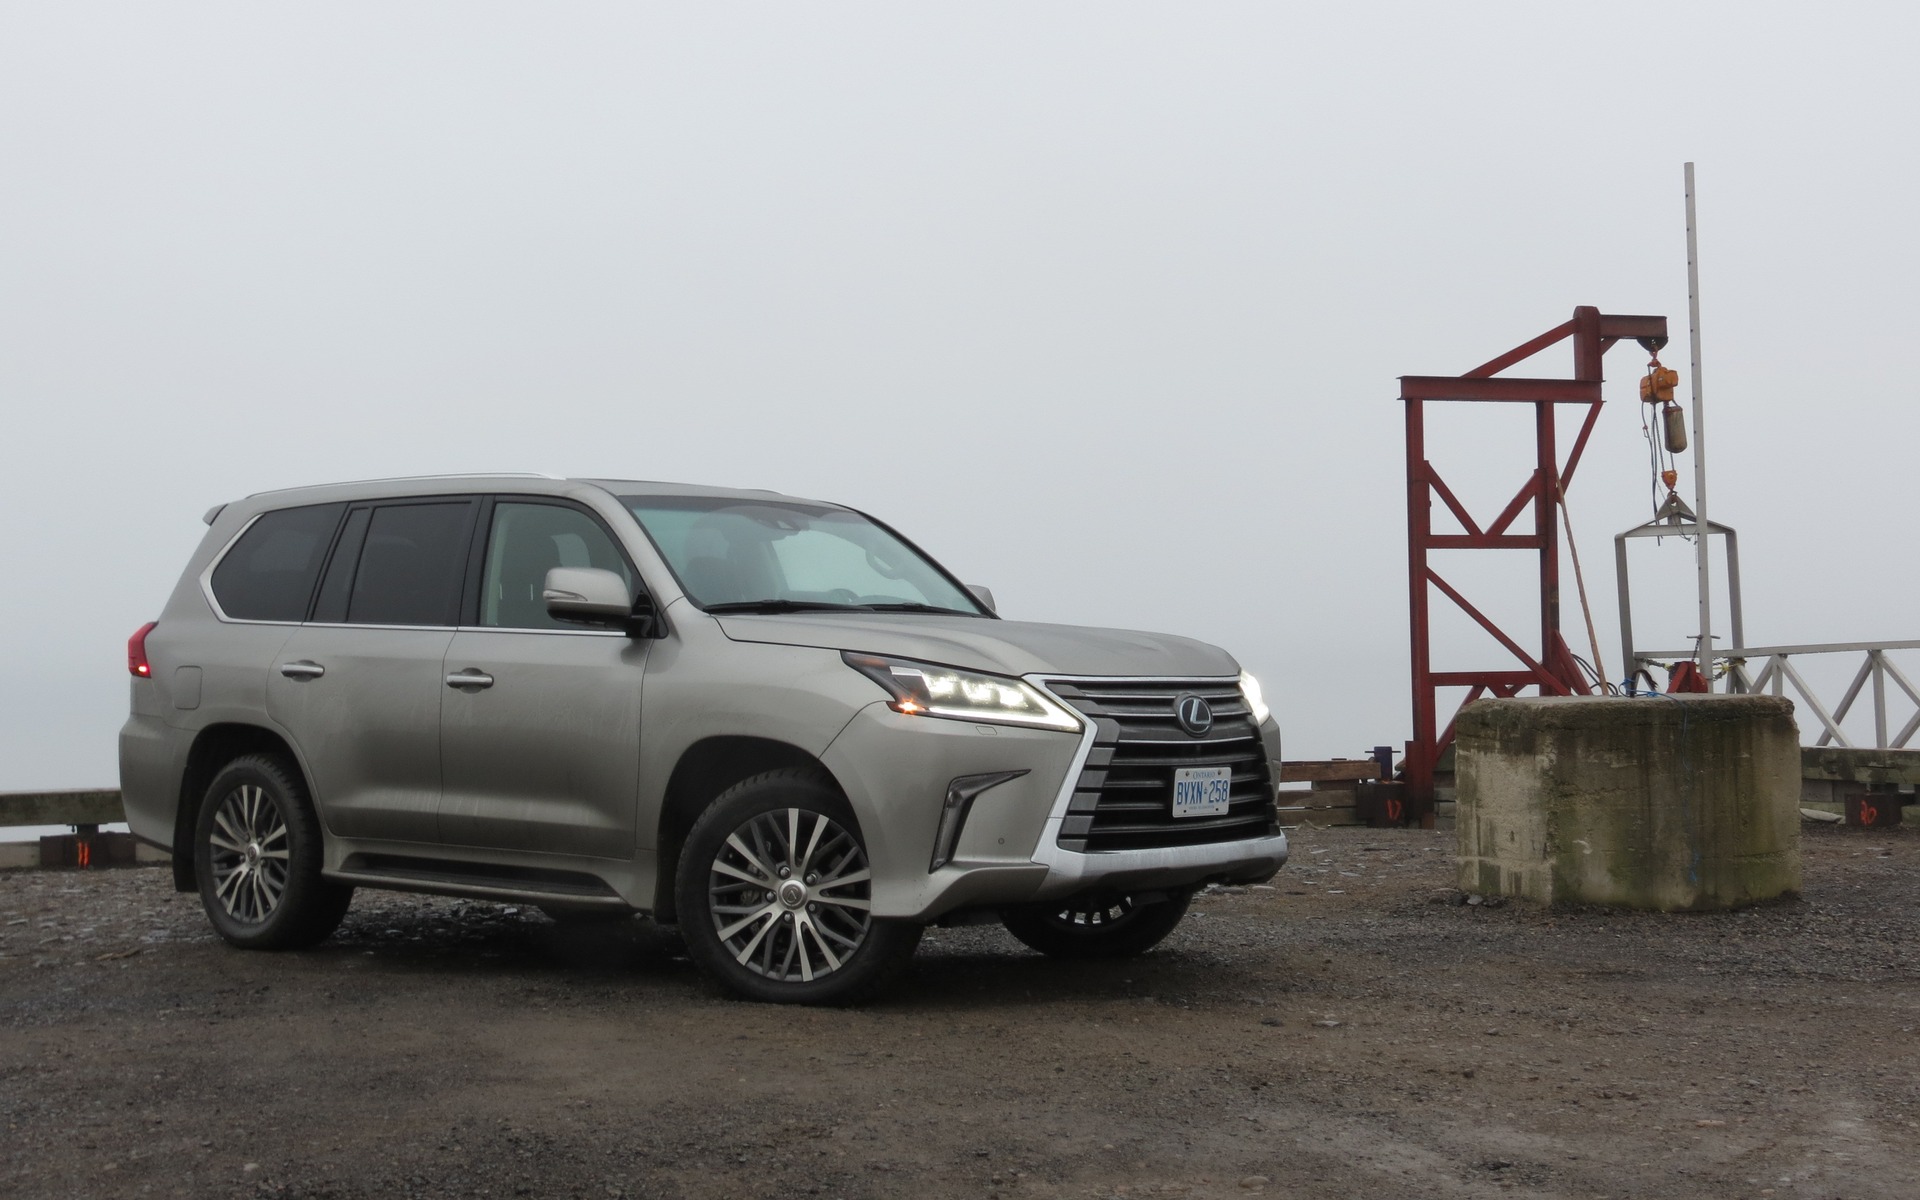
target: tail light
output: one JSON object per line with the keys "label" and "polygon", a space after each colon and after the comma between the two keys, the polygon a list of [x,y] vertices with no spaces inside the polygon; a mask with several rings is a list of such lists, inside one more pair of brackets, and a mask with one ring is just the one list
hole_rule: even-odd
{"label": "tail light", "polygon": [[127,663],[130,674],[137,678],[151,678],[152,672],[145,648],[146,637],[157,627],[157,622],[148,622],[139,628],[129,639],[127,645]]}

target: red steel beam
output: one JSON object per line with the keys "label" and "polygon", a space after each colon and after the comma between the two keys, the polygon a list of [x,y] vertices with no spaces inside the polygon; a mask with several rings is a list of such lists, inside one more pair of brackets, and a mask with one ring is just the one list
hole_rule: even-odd
{"label": "red steel beam", "polygon": [[1574,331],[1574,323],[1569,321],[1474,369],[1464,373],[1465,377],[1476,378],[1489,377],[1532,356],[1564,339]]}
{"label": "red steel beam", "polygon": [[[1539,609],[1540,644],[1545,662],[1552,663],[1551,650],[1558,626],[1559,602],[1559,525],[1554,506],[1559,490],[1557,449],[1555,443],[1556,411],[1552,403],[1535,403],[1536,461],[1537,478],[1543,486],[1536,488],[1534,500],[1535,533],[1541,540],[1538,556],[1540,584]],[[1576,338],[1580,338],[1584,310],[1575,309]],[[1575,356],[1578,363],[1583,349],[1576,340]],[[1599,391],[1598,381],[1593,382],[1595,393]]]}
{"label": "red steel beam", "polygon": [[1520,489],[1486,532],[1496,536],[1504,533],[1525,508],[1527,501],[1537,494],[1540,486],[1540,474],[1536,471]]}
{"label": "red steel beam", "polygon": [[1483,401],[1535,403],[1599,403],[1601,398],[1600,381],[1553,379],[1401,376],[1401,400]]}
{"label": "red steel beam", "polygon": [[1435,692],[1430,682],[1429,597],[1427,554],[1432,541],[1430,467],[1425,458],[1424,435],[1424,403],[1416,399],[1405,403],[1405,434],[1408,492],[1408,577],[1410,581],[1410,645],[1413,679],[1412,704],[1412,738],[1408,741],[1404,765],[1409,795],[1415,802],[1408,811],[1420,815],[1423,826],[1432,824],[1434,762],[1439,750]]}
{"label": "red steel beam", "polygon": [[1430,549],[1525,549],[1536,550],[1541,548],[1541,539],[1528,535],[1497,535],[1437,534],[1430,537],[1428,545]]}
{"label": "red steel beam", "polygon": [[1533,685],[1536,681],[1532,671],[1496,671],[1480,670],[1455,672],[1434,672],[1431,676],[1436,687],[1461,686],[1476,686],[1493,687],[1503,685],[1522,687]]}
{"label": "red steel beam", "polygon": [[1564,496],[1565,491],[1582,457],[1589,438],[1599,416],[1602,406],[1599,402],[1591,406],[1565,465],[1559,473],[1559,483],[1560,495]]}
{"label": "red steel beam", "polygon": [[1645,315],[1616,315],[1600,314],[1598,318],[1598,336],[1605,340],[1635,339],[1648,339],[1664,344],[1668,337],[1667,318],[1663,316]]}
{"label": "red steel beam", "polygon": [[[1453,740],[1459,714],[1465,707],[1481,697],[1489,689],[1485,681],[1474,681],[1471,686],[1469,693],[1455,710],[1440,738],[1443,745]],[[1511,695],[1510,690],[1506,695]]]}
{"label": "red steel beam", "polygon": [[1427,482],[1471,537],[1482,537],[1486,533],[1478,525],[1439,475],[1429,469],[1427,473]]}
{"label": "red steel beam", "polygon": [[[1572,318],[1461,376],[1402,376],[1400,381],[1406,421],[1413,730],[1405,761],[1410,814],[1431,825],[1434,763],[1453,737],[1453,721],[1438,729],[1437,688],[1470,687],[1469,702],[1482,695],[1513,696],[1528,686],[1559,695],[1591,690],[1559,630],[1559,537],[1555,511],[1587,447],[1600,412],[1603,356],[1617,342],[1628,339],[1664,345],[1668,337],[1665,317],[1610,314],[1585,306],[1575,309]],[[1482,530],[1425,458],[1425,403],[1429,401],[1527,403],[1535,405],[1536,450],[1531,477],[1492,525]],[[1430,550],[1523,549],[1537,552],[1539,569],[1539,654],[1535,656],[1481,613],[1428,566]],[[1528,668],[1524,670],[1434,671],[1431,663],[1430,595],[1437,587]],[[1569,339],[1573,350],[1572,378],[1505,378],[1497,373]],[[1564,466],[1558,461],[1556,415],[1559,404],[1589,405]],[[1458,518],[1465,534],[1434,533],[1431,511],[1436,498]],[[1507,532],[1522,512],[1532,509],[1534,529]]]}
{"label": "red steel beam", "polygon": [[1436,573],[1428,569],[1428,581],[1439,589],[1473,620],[1480,625],[1527,667],[1533,678],[1543,689],[1554,688],[1556,694],[1568,694],[1568,690],[1548,667],[1531,656],[1512,638],[1499,628],[1460,593]]}

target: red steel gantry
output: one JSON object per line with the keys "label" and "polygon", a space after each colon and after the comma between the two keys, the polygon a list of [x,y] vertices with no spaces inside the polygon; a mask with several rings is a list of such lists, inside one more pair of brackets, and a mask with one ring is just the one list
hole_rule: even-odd
{"label": "red steel gantry", "polygon": [[[1438,689],[1468,687],[1463,706],[1487,694],[1508,698],[1533,685],[1544,695],[1584,694],[1593,690],[1561,635],[1559,616],[1560,547],[1554,510],[1579,463],[1602,406],[1602,357],[1618,340],[1635,339],[1652,354],[1667,343],[1666,317],[1609,315],[1584,305],[1565,323],[1458,377],[1401,376],[1401,397],[1406,407],[1406,430],[1413,733],[1404,762],[1409,817],[1431,825],[1436,763],[1453,740],[1454,722],[1438,728]],[[1425,456],[1425,404],[1430,401],[1530,403],[1535,408],[1536,458],[1531,474],[1500,514],[1485,528],[1477,524]],[[1519,639],[1501,630],[1430,566],[1429,551],[1441,549],[1530,549],[1539,554],[1539,652],[1530,654]],[[1431,663],[1429,600],[1435,588],[1493,636],[1520,663],[1518,668],[1434,672]],[[1500,372],[1570,337],[1573,343],[1573,379],[1497,377]],[[1585,417],[1563,467],[1556,449],[1556,405],[1587,405]],[[1437,496],[1464,532],[1435,534],[1432,528],[1432,506]],[[1514,523],[1530,508],[1533,528],[1514,532]]]}

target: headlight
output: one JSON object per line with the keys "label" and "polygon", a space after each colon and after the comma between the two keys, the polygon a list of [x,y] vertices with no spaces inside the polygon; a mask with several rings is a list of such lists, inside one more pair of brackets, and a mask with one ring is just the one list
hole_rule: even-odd
{"label": "headlight", "polygon": [[902,660],[844,652],[843,661],[876,682],[891,695],[891,707],[901,713],[1074,731],[1081,729],[1080,720],[1021,680]]}
{"label": "headlight", "polygon": [[1256,678],[1243,670],[1239,678],[1239,689],[1247,704],[1256,725],[1264,723],[1270,717],[1270,711],[1263,699],[1261,688]]}

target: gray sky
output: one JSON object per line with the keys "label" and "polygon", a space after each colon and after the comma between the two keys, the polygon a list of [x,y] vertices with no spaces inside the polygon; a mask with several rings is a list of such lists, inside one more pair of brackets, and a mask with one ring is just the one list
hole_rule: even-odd
{"label": "gray sky", "polygon": [[[897,525],[1021,618],[1167,630],[1218,641],[1264,678],[1295,757],[1353,754],[1409,734],[1400,374],[1457,373],[1565,319],[1577,303],[1674,318],[1672,364],[1686,368],[1681,162],[1699,162],[1713,515],[1742,530],[1750,642],[1918,637],[1912,456],[1920,415],[1906,367],[1919,317],[1914,11],[1901,6],[1420,4],[104,5],[0,3],[0,403],[3,407],[0,789],[109,784],[125,705],[124,639],[160,609],[214,504],[260,489],[367,476],[500,468],[763,486],[856,504]],[[1609,355],[1608,407],[1569,500],[1605,654],[1617,676],[1610,535],[1649,514],[1633,346]],[[1526,421],[1517,411],[1468,415],[1433,435],[1434,457],[1465,500],[1493,510],[1525,479]],[[1688,550],[1635,557],[1648,641],[1693,633]],[[1496,612],[1526,611],[1501,585],[1524,574],[1486,567],[1456,577]],[[1444,625],[1446,663],[1500,662],[1497,647]],[[1568,639],[1584,652],[1578,605],[1567,588]]]}

